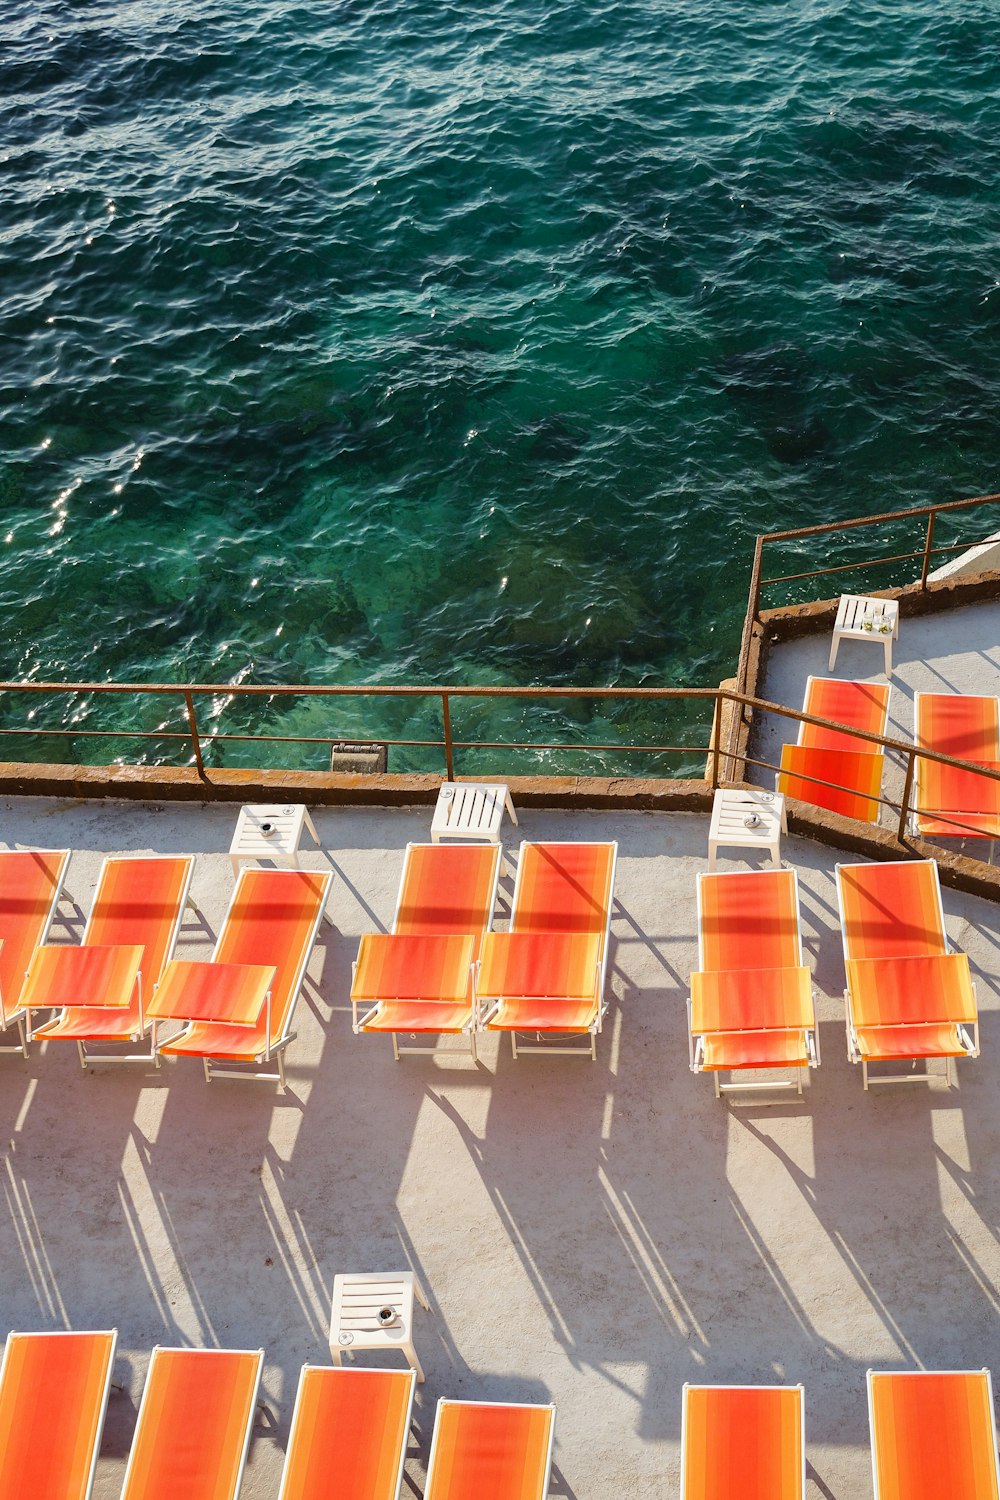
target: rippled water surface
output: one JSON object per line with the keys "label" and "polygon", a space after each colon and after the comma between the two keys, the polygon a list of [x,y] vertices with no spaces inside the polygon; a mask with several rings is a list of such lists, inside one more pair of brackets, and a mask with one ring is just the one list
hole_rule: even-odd
{"label": "rippled water surface", "polygon": [[[2,657],[0,675],[51,680],[678,685],[717,682],[733,665],[755,532],[1000,489],[1000,72],[993,5],[915,0],[820,3],[510,0],[463,6],[435,0],[7,0],[0,20]],[[298,701],[199,705],[204,723],[306,736],[373,733],[436,738],[439,707]],[[705,726],[587,700],[573,717],[477,703],[455,709],[460,738],[523,737],[543,724],[554,739],[704,739]],[[181,727],[172,703],[38,703],[36,722],[68,728],[45,753],[83,759],[127,752],[121,740],[83,742],[71,727]],[[258,749],[232,743],[214,752],[226,764],[260,758]],[[320,747],[276,755],[320,765]],[[393,766],[439,763],[404,749]]]}

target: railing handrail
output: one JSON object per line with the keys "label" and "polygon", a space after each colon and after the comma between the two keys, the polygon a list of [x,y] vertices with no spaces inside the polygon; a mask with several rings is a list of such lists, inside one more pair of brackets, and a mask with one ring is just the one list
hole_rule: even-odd
{"label": "railing handrail", "polygon": [[920,516],[926,516],[1000,502],[1000,492],[987,495],[972,497],[957,501],[934,503],[862,517],[858,517],[789,530],[761,533],[764,543],[793,540],[812,535],[826,534]]}

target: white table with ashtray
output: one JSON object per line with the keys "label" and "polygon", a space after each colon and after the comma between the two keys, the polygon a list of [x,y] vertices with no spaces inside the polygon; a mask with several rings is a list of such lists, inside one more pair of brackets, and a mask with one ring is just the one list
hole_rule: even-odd
{"label": "white table with ashtray", "polygon": [[714,871],[719,847],[760,848],[770,851],[772,862],[777,868],[781,865],[780,838],[787,830],[784,794],[751,788],[718,788],[714,795],[708,842],[709,871]]}
{"label": "white table with ashtray", "polygon": [[892,676],[892,642],[899,637],[899,603],[895,600],[849,594],[845,594],[840,597],[833,633],[828,669],[833,671],[841,640],[870,641],[882,646],[884,651],[885,673],[886,677]]}
{"label": "white table with ashtray", "polygon": [[352,1359],[354,1352],[399,1350],[422,1384],[424,1374],[415,1350],[412,1337],[414,1297],[426,1311],[430,1305],[413,1272],[380,1274],[364,1273],[337,1274],[334,1278],[329,1341],[331,1357],[335,1365],[340,1365],[344,1354]]}
{"label": "white table with ashtray", "polygon": [[234,875],[238,877],[240,860],[287,859],[293,868],[299,868],[298,852],[303,830],[307,828],[318,848],[320,842],[314,823],[306,807],[300,804],[282,806],[253,804],[241,807],[230,850],[230,854]]}

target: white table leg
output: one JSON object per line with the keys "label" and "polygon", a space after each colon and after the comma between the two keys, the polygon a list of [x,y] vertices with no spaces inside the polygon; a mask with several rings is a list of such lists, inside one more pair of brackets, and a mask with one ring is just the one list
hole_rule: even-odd
{"label": "white table leg", "polygon": [[892,643],[893,635],[887,635],[884,640],[885,666],[885,673],[888,678],[892,675],[892,663],[891,659]]}
{"label": "white table leg", "polygon": [[304,814],[304,825],[309,831],[317,847],[321,847],[320,841],[313,819],[307,809]]}
{"label": "white table leg", "polygon": [[709,872],[714,872],[716,863],[718,845],[716,841],[710,839],[708,849],[708,866]]}
{"label": "white table leg", "polygon": [[424,1383],[424,1373],[413,1344],[412,1339],[402,1346],[406,1355],[411,1368],[416,1372],[417,1378],[417,1383]]}
{"label": "white table leg", "polygon": [[828,670],[833,670],[839,649],[840,637],[835,627],[834,631],[829,660]]}
{"label": "white table leg", "polygon": [[233,872],[234,880],[238,879],[240,867],[239,857],[234,855],[230,855]]}
{"label": "white table leg", "polygon": [[518,821],[512,802],[509,789],[506,794],[506,809],[514,825],[518,826]]}
{"label": "white table leg", "polygon": [[429,1302],[415,1274],[413,1283],[414,1293],[419,1303],[425,1310],[430,1311],[430,1307]]}

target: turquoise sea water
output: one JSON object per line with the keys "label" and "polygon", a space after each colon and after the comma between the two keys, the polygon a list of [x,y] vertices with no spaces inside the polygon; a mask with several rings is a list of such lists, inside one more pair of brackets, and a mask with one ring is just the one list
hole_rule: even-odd
{"label": "turquoise sea water", "polygon": [[[995,7],[986,3],[624,0],[594,8],[561,0],[340,0],[7,0],[0,23],[1,676],[49,680],[712,685],[733,667],[755,532],[1000,489],[1000,86]],[[202,704],[203,723],[289,734],[437,736],[437,707],[362,708],[355,703],[227,704]],[[572,717],[478,704],[455,711],[459,737],[525,737],[531,724],[557,739],[705,738],[704,723],[588,702]],[[45,754],[75,760],[138,752],[121,742],[74,739],[72,727],[180,727],[172,705],[39,702],[36,722],[67,727]],[[256,747],[218,748],[225,765],[260,759]],[[275,758],[320,765],[316,746]],[[393,767],[440,763],[404,750]],[[582,765],[568,758],[525,757],[522,764]],[[5,704],[0,723],[21,722],[22,707]]]}

